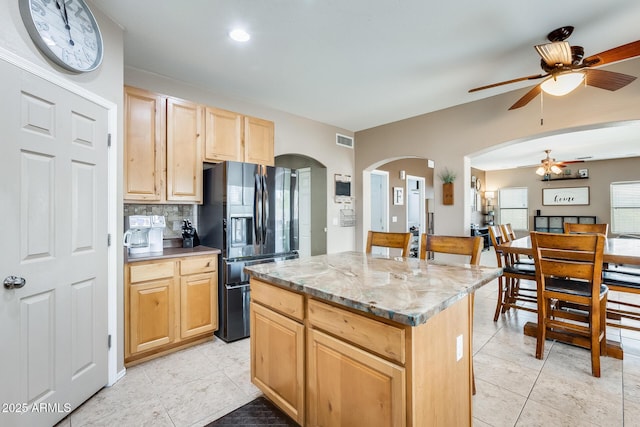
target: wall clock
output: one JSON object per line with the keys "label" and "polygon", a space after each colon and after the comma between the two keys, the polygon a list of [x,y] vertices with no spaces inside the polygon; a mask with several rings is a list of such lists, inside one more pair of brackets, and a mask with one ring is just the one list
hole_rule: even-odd
{"label": "wall clock", "polygon": [[481,182],[478,178],[475,183],[475,187],[478,192],[481,188]]}
{"label": "wall clock", "polygon": [[95,70],[101,63],[103,58],[103,41],[98,25],[92,12],[83,0],[19,0],[20,12],[25,26],[30,36],[40,51],[55,63],[67,70],[79,73]]}

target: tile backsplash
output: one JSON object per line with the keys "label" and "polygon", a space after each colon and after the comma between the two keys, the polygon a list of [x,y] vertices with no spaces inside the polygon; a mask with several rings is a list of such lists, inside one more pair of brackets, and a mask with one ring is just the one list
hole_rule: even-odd
{"label": "tile backsplash", "polygon": [[189,219],[195,226],[194,215],[195,205],[183,204],[178,205],[162,204],[163,205],[155,204],[146,205],[144,204],[124,204],[123,209],[125,216],[134,215],[165,215],[166,226],[164,230],[164,239],[177,238],[182,237],[181,231],[183,219]]}

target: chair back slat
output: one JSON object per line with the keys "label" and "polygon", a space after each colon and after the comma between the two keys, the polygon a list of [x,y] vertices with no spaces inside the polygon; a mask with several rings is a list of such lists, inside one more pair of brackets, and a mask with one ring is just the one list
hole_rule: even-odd
{"label": "chair back slat", "polygon": [[565,223],[563,226],[565,234],[571,234],[594,233],[599,233],[607,236],[608,230],[609,225],[605,223],[593,224],[566,223]]}
{"label": "chair back slat", "polygon": [[402,250],[401,256],[404,257],[408,256],[411,233],[380,232],[374,231],[369,231],[368,233],[366,249],[366,253],[371,253],[372,247],[374,246],[378,247],[395,248]]}
{"label": "chair back slat", "polygon": [[474,265],[479,265],[481,253],[483,246],[482,237],[478,236],[452,236],[432,235],[422,234],[421,239],[421,248],[420,259],[426,259],[426,253],[429,252],[443,253],[459,255],[466,255],[470,257],[469,264]]}
{"label": "chair back slat", "polygon": [[592,280],[594,272],[594,268],[593,264],[586,263],[567,260],[549,259],[542,259],[540,262],[545,276],[564,277],[570,277],[574,279],[578,279],[588,281]]}

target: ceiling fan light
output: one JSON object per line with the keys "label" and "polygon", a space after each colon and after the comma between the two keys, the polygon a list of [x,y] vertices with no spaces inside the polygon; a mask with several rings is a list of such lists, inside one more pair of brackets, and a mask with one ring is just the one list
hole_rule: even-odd
{"label": "ceiling fan light", "polygon": [[562,41],[554,42],[541,45],[536,45],[535,48],[538,53],[543,59],[547,65],[554,66],[558,64],[562,64],[566,65],[571,64],[572,58],[571,47],[568,42]]}
{"label": "ceiling fan light", "polygon": [[541,167],[538,167],[535,173],[540,176],[546,175],[545,174],[545,168],[543,166],[539,166]]}
{"label": "ceiling fan light", "polygon": [[559,74],[559,75],[550,77],[541,84],[541,88],[545,93],[556,96],[562,96],[568,94],[579,86],[583,81],[585,76],[583,72],[569,72],[571,73]]}
{"label": "ceiling fan light", "polygon": [[556,165],[552,165],[550,168],[551,172],[553,172],[555,174],[560,174],[562,172],[561,168]]}

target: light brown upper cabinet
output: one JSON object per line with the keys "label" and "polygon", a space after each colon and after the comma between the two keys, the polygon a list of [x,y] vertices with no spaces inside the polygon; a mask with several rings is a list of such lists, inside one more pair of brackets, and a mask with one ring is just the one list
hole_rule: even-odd
{"label": "light brown upper cabinet", "polygon": [[207,107],[205,111],[205,129],[204,162],[237,161],[274,166],[274,122],[242,115],[237,113],[211,107]]}
{"label": "light brown upper cabinet", "polygon": [[162,201],[164,197],[164,171],[165,157],[164,152],[166,132],[165,125],[166,98],[160,95],[130,87],[125,87],[124,100],[125,107],[124,156],[124,199],[131,201],[158,202]]}
{"label": "light brown upper cabinet", "polygon": [[167,105],[167,200],[173,202],[191,202],[202,203],[202,182],[203,168],[201,139],[202,135],[202,120],[203,110],[202,106],[191,102],[168,97]]}
{"label": "light brown upper cabinet", "polygon": [[131,202],[145,202],[202,203],[202,166],[203,107],[191,102],[125,86],[125,112],[124,177],[125,185],[124,200]]}

